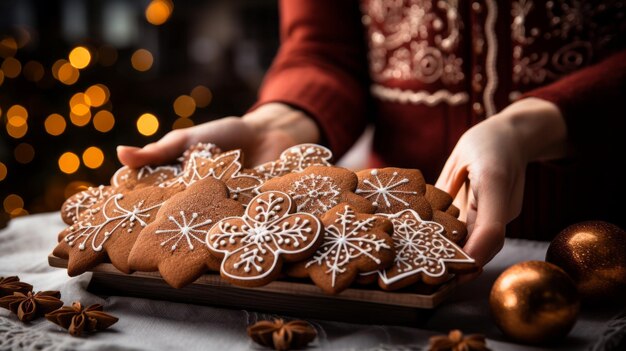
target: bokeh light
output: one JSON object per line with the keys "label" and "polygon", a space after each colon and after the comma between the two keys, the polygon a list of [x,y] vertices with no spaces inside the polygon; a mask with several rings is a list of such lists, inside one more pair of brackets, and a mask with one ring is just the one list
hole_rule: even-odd
{"label": "bokeh light", "polygon": [[198,107],[203,108],[208,106],[211,102],[213,97],[212,93],[210,89],[201,85],[199,85],[192,89],[190,94],[193,99]]}
{"label": "bokeh light", "polygon": [[20,74],[22,67],[21,62],[16,59],[12,57],[7,57],[3,62],[1,66],[2,71],[3,71],[5,76],[9,78],[16,78]]}
{"label": "bokeh light", "polygon": [[8,171],[8,170],[5,164],[1,162],[0,163],[0,181],[2,181],[6,178]]}
{"label": "bokeh light", "polygon": [[192,119],[186,118],[181,117],[176,119],[172,126],[172,129],[182,129],[194,126],[194,123]]}
{"label": "bokeh light", "polygon": [[86,94],[82,93],[75,93],[71,98],[69,102],[70,109],[74,114],[82,116],[88,113],[90,109],[91,103],[91,99]]}
{"label": "bokeh light", "polygon": [[4,82],[4,73],[0,68],[0,87]]}
{"label": "bokeh light", "polygon": [[66,174],[70,174],[75,173],[78,169],[80,165],[80,159],[75,153],[71,152],[66,152],[60,156],[58,160],[58,165],[60,170]]}
{"label": "bokeh light", "polygon": [[93,169],[99,168],[102,164],[104,160],[104,155],[101,149],[97,147],[93,146],[88,148],[83,152],[82,157],[83,162],[86,167]]}
{"label": "bokeh light", "polygon": [[67,61],[63,59],[59,59],[54,62],[51,68],[51,70],[52,74],[55,79],[59,80],[59,78],[58,73],[60,69],[64,64],[68,63]]}
{"label": "bokeh light", "polygon": [[17,44],[14,38],[10,37],[6,37],[0,40],[0,57],[7,58],[15,55],[17,51]]}
{"label": "bokeh light", "polygon": [[173,106],[175,112],[178,116],[183,117],[189,117],[194,113],[196,108],[196,104],[194,100],[191,96],[185,95],[181,95],[174,101]]}
{"label": "bokeh light", "polygon": [[14,156],[17,162],[24,164],[30,163],[33,159],[35,155],[35,151],[32,145],[31,145],[27,143],[19,143],[14,150]]}
{"label": "bokeh light", "polygon": [[23,74],[26,79],[30,81],[36,82],[40,81],[43,77],[45,72],[44,73],[44,68],[42,64],[37,61],[28,61],[24,66],[23,70]]}
{"label": "bokeh light", "polygon": [[101,110],[96,113],[93,118],[93,122],[94,128],[100,132],[105,133],[109,131],[114,127],[115,123],[115,119],[113,115],[110,111],[105,110]]}
{"label": "bokeh light", "polygon": [[88,98],[91,106],[95,107],[99,107],[108,101],[109,95],[109,91],[107,87],[101,84],[93,85],[86,89],[85,94]]}
{"label": "bokeh light", "polygon": [[91,118],[91,113],[88,109],[84,115],[79,115],[71,111],[70,111],[69,115],[70,117],[70,121],[75,125],[79,127],[82,127],[86,125],[90,122]]}
{"label": "bokeh light", "polygon": [[48,134],[55,136],[61,135],[65,130],[67,124],[63,116],[56,114],[50,114],[46,119],[44,123],[45,129]]}
{"label": "bokeh light", "polygon": [[77,82],[80,76],[79,71],[68,62],[61,65],[57,73],[58,80],[67,85],[71,85]]}
{"label": "bokeh light", "polygon": [[7,196],[6,196],[3,202],[3,206],[5,211],[8,213],[10,213],[16,209],[20,209],[24,207],[24,202],[22,198],[18,195],[16,194],[11,194]]}
{"label": "bokeh light", "polygon": [[152,54],[148,50],[144,49],[138,49],[133,53],[131,57],[131,61],[132,67],[138,71],[144,72],[148,70],[152,67],[154,59]]}
{"label": "bokeh light", "polygon": [[6,129],[8,134],[12,137],[16,139],[22,138],[26,134],[28,130],[28,123],[27,125],[28,114],[27,110],[21,105],[13,105],[8,109],[6,114],[7,118]]}
{"label": "bokeh light", "polygon": [[78,69],[82,69],[88,66],[91,60],[91,55],[88,49],[82,46],[78,46],[71,51],[68,56],[70,64],[74,67]]}
{"label": "bokeh light", "polygon": [[137,129],[139,133],[145,136],[150,136],[156,133],[159,127],[159,122],[156,116],[150,113],[144,113],[138,118],[136,123]]}
{"label": "bokeh light", "polygon": [[28,118],[28,111],[22,106],[18,104],[14,105],[12,105],[7,111],[7,118],[16,117],[16,116],[23,117],[26,121]]}
{"label": "bokeh light", "polygon": [[167,21],[171,15],[173,8],[173,2],[166,0],[152,0],[145,10],[145,15],[148,22],[154,25],[161,25]]}

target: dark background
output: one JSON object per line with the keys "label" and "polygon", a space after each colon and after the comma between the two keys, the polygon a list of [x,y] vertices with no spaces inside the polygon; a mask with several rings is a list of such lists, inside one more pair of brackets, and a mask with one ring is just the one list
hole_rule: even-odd
{"label": "dark background", "polygon": [[[156,140],[172,129],[178,118],[173,108],[174,101],[181,95],[189,95],[193,87],[202,86],[210,89],[212,100],[208,106],[196,108],[192,115],[176,125],[198,124],[227,115],[241,115],[254,102],[257,89],[278,45],[278,15],[275,0],[206,0],[200,1],[138,0],[1,0],[0,5],[0,61],[9,75],[15,75],[15,59],[21,64],[19,74],[12,79],[0,70],[0,105],[2,125],[0,129],[0,187],[0,226],[14,216],[57,210],[67,197],[89,185],[106,184],[112,174],[119,166],[114,149],[119,144],[140,146]],[[97,131],[91,119],[84,127],[73,124],[69,115],[71,97],[95,84],[103,84],[110,92],[110,98],[104,105],[90,108],[87,118],[102,110],[109,110],[115,118],[114,128],[107,132]],[[92,56],[89,65],[79,70],[79,79],[69,86],[53,76],[52,66],[60,59],[68,60],[69,53],[78,45],[87,48]],[[28,114],[27,118],[12,120],[13,124],[26,119],[27,132],[21,137],[11,136],[8,112],[15,104],[24,107]],[[160,120],[157,132],[149,136],[140,135],[136,122],[143,113],[151,113]],[[130,58],[138,48],[148,50],[154,58],[151,68],[143,72],[134,69]],[[46,118],[53,113],[63,116],[67,127],[58,137],[48,133],[44,125]],[[102,150],[104,157],[102,164],[93,170],[82,161],[83,151],[94,146]],[[59,159],[65,152],[73,152],[80,160],[80,167],[70,175],[60,170]],[[146,12],[152,2],[157,16],[168,17],[165,23],[156,25],[148,21]]]}

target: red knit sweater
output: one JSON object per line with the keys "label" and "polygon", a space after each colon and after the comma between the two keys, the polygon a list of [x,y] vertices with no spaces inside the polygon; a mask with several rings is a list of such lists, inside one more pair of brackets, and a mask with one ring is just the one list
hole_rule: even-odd
{"label": "red knit sweater", "polygon": [[494,114],[521,96],[534,96],[554,102],[566,118],[572,149],[571,158],[557,162],[530,164],[528,171],[522,215],[508,227],[508,234],[515,236],[550,238],[567,225],[586,219],[603,219],[625,226],[623,177],[615,168],[625,165],[626,75],[626,6],[619,1],[585,2],[529,0],[507,1],[483,0],[466,1],[386,0],[355,1],[317,0],[282,0],[281,5],[281,47],[261,89],[257,105],[272,102],[282,102],[304,110],[316,120],[323,134],[323,140],[339,157],[353,144],[368,124],[375,126],[372,165],[420,168],[429,182],[434,183],[447,157],[462,134],[473,125]]}

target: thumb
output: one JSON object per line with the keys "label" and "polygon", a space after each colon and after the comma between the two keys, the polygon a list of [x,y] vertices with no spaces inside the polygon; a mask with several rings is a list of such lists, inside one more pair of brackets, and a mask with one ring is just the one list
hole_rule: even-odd
{"label": "thumb", "polygon": [[162,164],[170,162],[174,160],[182,154],[188,148],[188,133],[184,130],[176,130],[167,134],[161,139],[154,143],[148,144],[142,148],[126,146],[118,146],[117,150],[118,158],[121,163],[132,168],[136,168],[150,164]]}

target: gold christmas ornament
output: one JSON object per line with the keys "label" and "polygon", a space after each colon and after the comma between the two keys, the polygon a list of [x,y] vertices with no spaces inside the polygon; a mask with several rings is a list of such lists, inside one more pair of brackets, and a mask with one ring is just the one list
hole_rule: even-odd
{"label": "gold christmas ornament", "polygon": [[551,243],[547,251],[546,260],[560,267],[567,272],[574,281],[582,298],[589,301],[602,302],[609,302],[626,295],[626,232],[617,226],[603,221],[589,221],[572,225],[566,228],[557,235]]}
{"label": "gold christmas ornament", "polygon": [[490,296],[490,307],[496,324],[505,335],[519,342],[534,344],[541,344],[556,341],[566,336],[575,323],[579,310],[579,298],[573,281],[562,269],[550,263],[539,261],[529,261],[516,264],[504,271],[495,282],[492,288]]}

